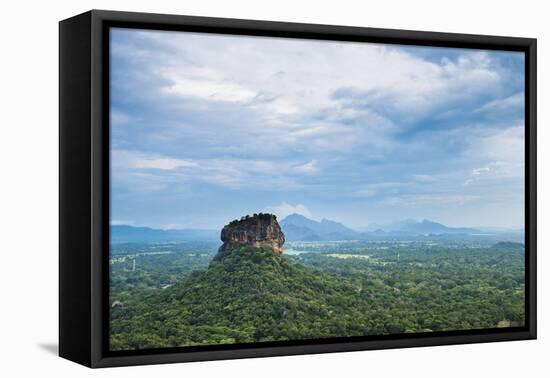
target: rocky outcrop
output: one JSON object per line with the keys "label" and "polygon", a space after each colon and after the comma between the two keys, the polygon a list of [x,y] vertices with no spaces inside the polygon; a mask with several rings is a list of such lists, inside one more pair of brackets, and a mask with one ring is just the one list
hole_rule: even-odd
{"label": "rocky outcrop", "polygon": [[219,248],[218,253],[215,258],[217,260],[221,259],[227,252],[235,248],[242,247],[268,248],[278,255],[282,255],[283,251],[283,246],[285,239],[275,215],[271,214],[263,214],[261,213],[243,217],[239,220],[235,220],[224,226],[221,232],[221,238],[223,245]]}

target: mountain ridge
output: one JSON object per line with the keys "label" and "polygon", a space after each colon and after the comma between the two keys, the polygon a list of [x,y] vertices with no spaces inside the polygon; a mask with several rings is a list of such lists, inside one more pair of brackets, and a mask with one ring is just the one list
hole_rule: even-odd
{"label": "mountain ridge", "polygon": [[[313,220],[302,215],[293,213],[289,215],[279,222],[281,228],[287,241],[320,241],[343,240],[365,240],[389,237],[398,237],[436,235],[452,235],[484,233],[483,229],[464,227],[451,227],[427,219],[419,220],[409,219],[384,225],[374,223],[365,231],[357,231],[339,222],[324,218],[320,221]],[[219,241],[219,231],[199,229],[173,229],[165,230],[146,227],[139,227],[128,225],[111,225],[111,241],[115,243],[179,241],[193,240],[214,242]]]}
{"label": "mountain ridge", "polygon": [[320,222],[312,220],[302,215],[296,214],[291,214],[280,222],[288,241],[358,240],[382,237],[393,237],[429,235],[458,234],[469,234],[481,232],[477,229],[464,227],[449,227],[440,223],[425,219],[421,221],[410,219],[392,223],[387,226],[373,224],[376,228],[373,230],[362,232],[356,231],[340,223],[323,218]]}
{"label": "mountain ridge", "polygon": [[324,218],[319,222],[308,218],[302,215],[293,213],[289,215],[279,222],[288,241],[289,240],[299,240],[308,241],[323,240],[346,239],[353,239],[357,238],[362,234],[346,226],[341,223]]}
{"label": "mountain ridge", "polygon": [[111,236],[111,242],[118,243],[147,242],[173,242],[189,240],[212,241],[219,241],[219,232],[215,230],[193,229],[170,229],[166,230],[147,227],[139,227],[128,225],[110,225]]}

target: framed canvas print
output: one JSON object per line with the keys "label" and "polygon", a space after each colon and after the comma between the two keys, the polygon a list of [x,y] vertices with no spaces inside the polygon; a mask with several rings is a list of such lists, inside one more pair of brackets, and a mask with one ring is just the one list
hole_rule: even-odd
{"label": "framed canvas print", "polygon": [[536,43],[533,39],[102,11],[92,11],[60,22],[60,356],[88,366],[99,367],[528,339],[536,339]]}

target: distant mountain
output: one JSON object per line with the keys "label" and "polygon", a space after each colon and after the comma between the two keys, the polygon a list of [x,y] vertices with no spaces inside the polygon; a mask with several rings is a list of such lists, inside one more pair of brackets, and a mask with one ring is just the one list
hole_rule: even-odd
{"label": "distant mountain", "polygon": [[[313,220],[299,214],[291,214],[279,222],[287,241],[322,241],[345,240],[378,240],[388,238],[400,239],[417,236],[428,235],[463,234],[474,234],[483,232],[475,228],[449,227],[442,224],[425,219],[421,221],[409,219],[385,225],[373,224],[369,226],[369,232],[358,232],[336,221],[325,219],[318,221]],[[168,230],[157,229],[146,227],[136,227],[128,225],[111,225],[111,240],[116,243],[133,242],[163,242],[186,241],[207,241],[220,242],[220,232],[213,230],[192,229]]]}
{"label": "distant mountain", "polygon": [[341,223],[330,220],[324,219],[319,222],[308,218],[298,214],[291,214],[281,221],[280,224],[285,235],[286,240],[291,241],[316,241],[339,240],[378,240],[388,238],[403,238],[427,235],[466,234],[473,234],[480,233],[479,229],[460,227],[449,227],[437,222],[425,219],[420,221],[409,219],[384,225],[378,224],[371,224],[368,228],[368,232],[358,232],[347,227]]}
{"label": "distant mountain", "polygon": [[442,224],[425,219],[419,222],[407,223],[399,230],[402,231],[420,234],[453,234],[462,233],[466,234],[479,232],[475,228],[453,227],[448,227]]}
{"label": "distant mountain", "polygon": [[380,234],[384,232],[388,234],[405,234],[416,235],[439,234],[466,234],[479,233],[480,231],[474,228],[458,227],[449,227],[437,222],[425,219],[421,221],[410,219],[401,221],[391,223],[386,225],[374,224],[370,225],[368,230],[374,230],[368,233],[370,234],[375,233]]}
{"label": "distant mountain", "polygon": [[285,225],[281,224],[286,241],[313,241],[326,240],[322,236],[316,233],[312,230],[306,227],[302,227],[291,224],[287,224]]}
{"label": "distant mountain", "polygon": [[303,241],[343,240],[350,240],[362,238],[362,234],[347,227],[341,223],[330,220],[324,219],[320,221],[315,221],[298,214],[291,214],[282,220],[280,224],[285,235],[285,239],[289,241],[294,241],[298,240]]}
{"label": "distant mountain", "polygon": [[186,241],[192,240],[195,241],[219,241],[220,236],[218,231],[212,230],[187,229],[175,230],[167,230],[155,229],[147,227],[137,227],[126,225],[113,225],[110,227],[111,233],[111,241],[116,243],[131,242],[161,242]]}
{"label": "distant mountain", "polygon": [[405,220],[399,221],[386,224],[373,223],[368,226],[367,229],[368,232],[377,231],[390,232],[395,231],[399,231],[413,224],[418,223],[418,221],[411,219],[407,219]]}

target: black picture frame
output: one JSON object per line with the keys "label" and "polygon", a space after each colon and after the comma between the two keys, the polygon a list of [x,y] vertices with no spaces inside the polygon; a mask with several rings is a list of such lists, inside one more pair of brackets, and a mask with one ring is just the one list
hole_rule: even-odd
{"label": "black picture frame", "polygon": [[[154,14],[93,10],[62,21],[59,25],[59,157],[59,213],[59,356],[90,367],[102,367],[289,355],[395,348],[535,339],[537,326],[536,301],[536,48],[536,39],[337,26]],[[108,351],[109,215],[109,28],[114,26],[132,28],[328,40],[516,51],[525,52],[525,194],[526,312],[525,327],[487,330],[456,331],[358,338],[234,345],[114,352]]]}

